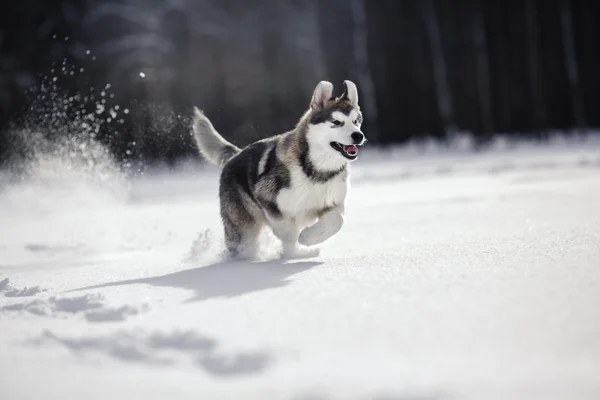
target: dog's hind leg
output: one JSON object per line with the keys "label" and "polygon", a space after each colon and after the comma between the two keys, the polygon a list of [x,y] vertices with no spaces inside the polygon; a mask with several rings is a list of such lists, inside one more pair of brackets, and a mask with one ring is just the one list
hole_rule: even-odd
{"label": "dog's hind leg", "polygon": [[256,222],[240,224],[234,222],[228,218],[223,218],[223,222],[225,234],[225,241],[227,249],[232,257],[244,259],[257,259],[259,248],[258,238],[261,228]]}
{"label": "dog's hind leg", "polygon": [[258,220],[245,206],[243,200],[237,199],[234,201],[224,201],[221,198],[221,215],[224,227],[226,247],[232,257],[247,259],[257,259],[259,247],[258,238],[263,225],[263,221]]}

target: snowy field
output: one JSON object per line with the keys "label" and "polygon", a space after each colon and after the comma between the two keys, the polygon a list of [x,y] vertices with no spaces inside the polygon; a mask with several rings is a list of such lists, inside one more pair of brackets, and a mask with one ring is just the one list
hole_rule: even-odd
{"label": "snowy field", "polygon": [[126,181],[112,168],[82,170],[50,156],[32,167],[28,178],[17,182],[6,174],[0,176],[0,394],[2,400],[43,399],[389,399],[600,399],[600,140],[577,143],[553,143],[543,146],[496,147],[483,153],[399,148],[383,152],[365,151],[354,165],[346,224],[339,234],[324,244],[318,258],[288,262],[277,260],[278,244],[270,233],[263,234],[265,262],[229,262],[224,258],[217,197],[217,170],[209,166],[191,165],[172,171],[149,172],[142,178]]}

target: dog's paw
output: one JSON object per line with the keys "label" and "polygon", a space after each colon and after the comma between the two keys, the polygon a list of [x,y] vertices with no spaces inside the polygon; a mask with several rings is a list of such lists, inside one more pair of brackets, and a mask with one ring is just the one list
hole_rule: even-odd
{"label": "dog's paw", "polygon": [[341,214],[332,212],[324,215],[317,223],[310,227],[303,229],[299,236],[298,241],[301,244],[307,246],[313,246],[322,243],[340,231],[343,224],[343,218]]}
{"label": "dog's paw", "polygon": [[298,242],[302,245],[307,246],[313,246],[320,243],[324,242],[323,235],[324,237],[323,231],[319,232],[311,227],[303,229],[298,238]]}

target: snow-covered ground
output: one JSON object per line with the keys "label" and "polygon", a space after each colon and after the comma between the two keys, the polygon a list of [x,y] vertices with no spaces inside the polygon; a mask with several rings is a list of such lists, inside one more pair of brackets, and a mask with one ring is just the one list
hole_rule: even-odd
{"label": "snow-covered ground", "polygon": [[365,152],[353,166],[352,187],[344,230],[322,246],[319,258],[286,262],[277,260],[277,242],[268,232],[263,235],[266,262],[230,262],[222,257],[223,243],[218,211],[216,168],[194,165],[175,171],[149,173],[143,178],[122,182],[117,174],[96,179],[52,159],[37,165],[38,171],[20,182],[0,177],[0,397],[4,399],[464,399],[600,399],[600,142],[596,139],[583,142],[495,149],[484,152],[396,149]]}

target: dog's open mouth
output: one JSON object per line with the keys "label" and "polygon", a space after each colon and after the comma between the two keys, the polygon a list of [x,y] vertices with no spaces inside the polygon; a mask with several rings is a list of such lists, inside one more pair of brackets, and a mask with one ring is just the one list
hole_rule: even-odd
{"label": "dog's open mouth", "polygon": [[357,145],[344,145],[340,143],[336,142],[331,142],[330,144],[332,148],[339,152],[345,157],[348,159],[353,160],[358,156],[359,149],[358,149]]}

